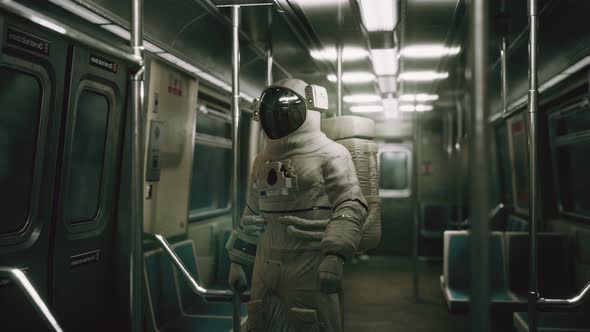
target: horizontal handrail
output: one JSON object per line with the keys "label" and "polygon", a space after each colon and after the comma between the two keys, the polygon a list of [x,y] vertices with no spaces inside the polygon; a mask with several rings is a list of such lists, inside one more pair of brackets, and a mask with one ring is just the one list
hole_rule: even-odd
{"label": "horizontal handrail", "polygon": [[0,267],[0,278],[9,278],[18,285],[20,289],[24,292],[28,299],[50,328],[57,332],[62,332],[62,329],[46,304],[34,287],[30,282],[27,277],[20,269],[12,267]]}
{"label": "horizontal handrail", "polygon": [[159,246],[167,255],[176,267],[181,273],[195,294],[207,298],[211,297],[216,298],[231,299],[233,296],[233,292],[229,289],[224,290],[212,289],[207,289],[197,283],[197,282],[174,251],[164,236],[158,234],[148,233],[144,233],[144,238],[152,240],[159,244]]}
{"label": "horizontal handrail", "polygon": [[545,306],[568,307],[577,307],[583,303],[590,292],[590,282],[588,282],[582,290],[575,296],[571,298],[564,299],[560,299],[542,298],[538,299],[537,304],[540,306]]}
{"label": "horizontal handrail", "polygon": [[41,13],[16,2],[11,0],[0,0],[0,9],[4,10],[57,32],[85,45],[92,47],[110,55],[126,60],[137,65],[142,65],[142,59],[137,57],[132,53],[110,45],[102,40],[93,37],[61,22]]}

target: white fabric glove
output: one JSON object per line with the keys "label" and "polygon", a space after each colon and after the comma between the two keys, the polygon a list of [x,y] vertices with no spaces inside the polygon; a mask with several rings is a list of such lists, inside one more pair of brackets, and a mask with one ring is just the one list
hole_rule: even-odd
{"label": "white fabric glove", "polygon": [[342,258],[336,255],[327,254],[324,258],[318,269],[319,275],[319,282],[321,291],[327,294],[337,293],[342,290],[343,262]]}
{"label": "white fabric glove", "polygon": [[230,266],[229,277],[228,283],[230,287],[234,292],[243,293],[247,288],[247,280],[245,272],[243,268],[240,264],[232,262]]}

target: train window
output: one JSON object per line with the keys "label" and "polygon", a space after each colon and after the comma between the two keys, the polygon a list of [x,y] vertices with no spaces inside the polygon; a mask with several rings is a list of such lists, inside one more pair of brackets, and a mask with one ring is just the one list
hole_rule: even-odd
{"label": "train window", "polygon": [[229,193],[231,178],[231,133],[230,118],[223,112],[218,111],[208,112],[202,111],[196,117],[196,133],[191,184],[190,207],[190,220],[200,219],[197,217],[204,213],[227,208],[229,204]]}
{"label": "train window", "polygon": [[512,180],[513,196],[516,210],[523,213],[528,213],[529,201],[529,161],[525,122],[523,116],[519,115],[508,120],[509,142],[512,172]]}
{"label": "train window", "polygon": [[590,217],[590,192],[588,188],[590,181],[590,174],[588,170],[590,166],[590,131],[590,108],[587,102],[573,107],[568,107],[567,111],[560,111],[552,113],[550,117],[552,155],[554,167],[556,184],[559,194],[561,212],[567,215],[573,215],[587,218]]}
{"label": "train window", "polygon": [[71,159],[67,197],[68,216],[67,220],[71,223],[85,222],[93,220],[98,212],[103,168],[104,164],[109,112],[110,105],[107,96],[90,90],[83,90],[79,96],[75,111],[74,130],[72,137]]}
{"label": "train window", "polygon": [[510,161],[508,141],[508,133],[506,125],[501,125],[496,128],[495,134],[496,136],[496,147],[497,155],[498,173],[500,184],[500,198],[501,202],[511,204],[512,202],[512,175],[510,171]]}
{"label": "train window", "polygon": [[30,203],[33,181],[33,175],[42,98],[42,89],[41,82],[35,77],[29,74],[5,67],[0,67],[0,119],[0,185],[2,189],[0,195],[0,209],[4,215],[0,224],[0,235],[18,232],[24,228],[29,216]]}
{"label": "train window", "polygon": [[409,150],[403,147],[393,146],[386,146],[381,148],[379,154],[379,168],[380,194],[385,197],[407,197],[410,193],[410,169],[411,171],[410,158],[411,154]]}

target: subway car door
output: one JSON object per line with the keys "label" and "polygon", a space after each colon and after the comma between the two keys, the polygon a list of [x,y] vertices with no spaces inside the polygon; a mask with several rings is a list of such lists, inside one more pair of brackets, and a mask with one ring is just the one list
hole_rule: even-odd
{"label": "subway car door", "polygon": [[[56,177],[56,162],[60,118],[63,102],[62,92],[66,70],[67,42],[57,33],[11,16],[0,13],[0,227],[0,266],[21,269],[44,300],[49,304],[50,288],[49,260],[52,206],[54,201],[54,184]],[[0,279],[0,330],[42,331],[46,329],[43,322],[18,286],[7,279]]]}
{"label": "subway car door", "polygon": [[127,103],[128,74],[126,65],[122,61],[85,47],[74,46],[70,49],[71,65],[67,103],[62,125],[62,149],[60,160],[59,204],[55,219],[55,239],[53,245],[53,306],[56,316],[66,331],[116,331],[118,303],[116,278],[117,274],[116,239],[117,206],[120,180],[125,111]]}

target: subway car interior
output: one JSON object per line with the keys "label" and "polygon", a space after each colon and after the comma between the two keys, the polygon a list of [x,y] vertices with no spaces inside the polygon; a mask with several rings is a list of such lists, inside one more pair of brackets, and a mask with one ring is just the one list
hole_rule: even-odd
{"label": "subway car interior", "polygon": [[590,199],[590,1],[575,0],[0,0],[0,331],[99,331],[224,332],[491,331],[590,331]]}

